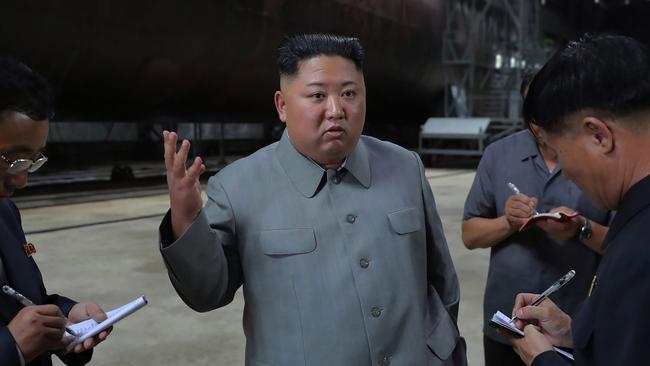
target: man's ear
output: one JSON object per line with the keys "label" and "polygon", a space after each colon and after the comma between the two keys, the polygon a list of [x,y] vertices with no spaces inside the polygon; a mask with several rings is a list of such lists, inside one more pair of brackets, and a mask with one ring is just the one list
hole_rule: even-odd
{"label": "man's ear", "polygon": [[279,116],[279,119],[284,123],[286,123],[286,111],[285,109],[286,105],[282,92],[278,90],[278,91],[275,92],[274,98],[275,106]]}
{"label": "man's ear", "polygon": [[583,118],[581,126],[582,128],[582,132],[587,134],[589,139],[593,144],[591,145],[606,154],[614,150],[615,146],[614,139],[614,135],[608,123],[598,117],[588,116]]}

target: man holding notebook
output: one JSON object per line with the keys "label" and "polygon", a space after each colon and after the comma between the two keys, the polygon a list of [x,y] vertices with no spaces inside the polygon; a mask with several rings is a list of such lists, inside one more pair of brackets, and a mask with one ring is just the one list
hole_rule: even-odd
{"label": "man holding notebook", "polygon": [[[580,189],[564,175],[555,152],[549,149],[542,138],[540,127],[531,120],[527,120],[529,128],[504,138],[489,145],[482,156],[472,187],[466,199],[462,227],[462,240],[468,249],[490,248],[491,254],[483,305],[484,317],[484,353],[486,366],[517,366],[523,364],[507,340],[498,334],[495,328],[489,326],[489,320],[496,311],[507,311],[511,309],[517,294],[524,291],[542,291],[571,269],[576,271],[575,278],[560,292],[553,296],[569,314],[575,311],[585,296],[598,263],[601,244],[607,230],[606,225],[610,217],[609,211],[595,207]],[[571,213],[561,221],[553,219],[535,219],[535,214],[547,212]],[[524,81],[522,90],[528,83]]]}
{"label": "man holding notebook", "polygon": [[524,338],[512,337],[512,344],[526,364],[540,366],[570,364],[552,350],[552,346],[572,348],[576,365],[647,365],[650,361],[647,333],[650,328],[650,317],[647,312],[650,301],[650,144],[650,52],[646,46],[629,37],[610,35],[590,36],[571,42],[553,56],[532,81],[524,109],[526,118],[535,120],[544,132],[545,142],[557,154],[565,175],[577,184],[598,206],[617,211],[603,244],[604,254],[590,287],[587,298],[574,316],[570,317],[548,299],[535,306],[530,306],[537,294],[518,294],[513,312],[520,320],[516,324],[524,329]]}
{"label": "man holding notebook", "polygon": [[44,79],[26,66],[14,60],[0,58],[0,285],[9,285],[25,297],[11,297],[0,292],[0,364],[4,366],[48,366],[52,364],[51,355],[55,354],[67,365],[82,365],[88,363],[92,354],[91,349],[108,335],[106,331],[75,346],[72,352],[64,354],[67,346],[73,341],[73,337],[64,337],[65,328],[68,322],[76,323],[91,318],[97,321],[105,320],[106,316],[100,307],[93,303],[78,303],[58,295],[47,294],[40,272],[32,256],[35,251],[34,245],[26,242],[18,209],[9,198],[15,190],[26,187],[29,172],[35,171],[48,160],[43,153],[47,138],[50,118],[53,114],[52,96],[48,85]]}

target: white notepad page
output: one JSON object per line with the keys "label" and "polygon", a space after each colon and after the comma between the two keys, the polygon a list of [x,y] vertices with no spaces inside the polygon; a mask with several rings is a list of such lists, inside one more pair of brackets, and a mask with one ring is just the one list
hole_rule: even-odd
{"label": "white notepad page", "polygon": [[[495,323],[509,330],[522,336],[524,336],[524,332],[521,330],[515,327],[514,323],[511,322],[511,318],[499,311],[497,311],[493,316],[491,320]],[[564,356],[572,360],[575,360],[572,354],[559,348],[555,347],[554,346],[554,350]]]}
{"label": "white notepad page", "polygon": [[[74,324],[69,325],[69,328],[77,334],[76,339],[69,345],[67,349],[70,350],[76,345],[108,328],[122,319],[138,310],[147,304],[146,296],[140,296],[134,300],[120,307],[107,312],[107,319],[100,323],[98,323],[94,320],[90,319]],[[72,335],[66,332],[64,336],[70,336]]]}

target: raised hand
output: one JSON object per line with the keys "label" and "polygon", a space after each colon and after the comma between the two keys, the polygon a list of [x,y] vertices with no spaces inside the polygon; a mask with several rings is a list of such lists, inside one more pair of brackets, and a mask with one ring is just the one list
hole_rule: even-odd
{"label": "raised hand", "polygon": [[52,350],[57,350],[65,348],[68,344],[72,342],[73,338],[69,337],[63,338],[64,333],[67,320],[56,305],[47,304],[49,305],[36,305],[28,306],[20,310],[12,320],[8,323],[8,328],[23,356],[26,362],[29,362],[44,352]]}
{"label": "raised hand", "polygon": [[196,157],[190,166],[186,168],[186,163],[191,143],[187,140],[183,140],[177,153],[176,146],[178,140],[178,136],[175,132],[163,131],[164,143],[164,153],[167,181],[170,196],[170,200],[172,231],[175,239],[181,236],[184,231],[189,227],[200,212],[203,206],[201,195],[202,190],[199,180],[200,175],[207,170],[200,157]]}

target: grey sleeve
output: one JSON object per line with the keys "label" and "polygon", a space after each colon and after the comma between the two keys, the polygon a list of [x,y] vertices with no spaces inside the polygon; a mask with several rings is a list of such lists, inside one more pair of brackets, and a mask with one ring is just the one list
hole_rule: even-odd
{"label": "grey sleeve", "polygon": [[427,273],[428,283],[434,287],[448,312],[455,321],[457,320],[460,292],[457,275],[450,255],[441,220],[437,210],[435,200],[429,184],[425,174],[424,168],[419,158],[416,153],[415,155],[419,165],[421,181],[422,193],[424,204],[426,232],[427,256]]}
{"label": "grey sleeve", "polygon": [[192,224],[176,241],[172,241],[170,211],[166,214],[159,228],[160,240],[160,249],[171,281],[178,294],[188,306],[197,311],[208,311],[226,305],[231,302],[236,291],[243,282],[243,277],[239,253],[237,247],[235,228],[235,217],[228,196],[218,180],[212,177],[207,187],[208,201],[199,215]]}
{"label": "grey sleeve", "polygon": [[497,211],[495,199],[494,190],[491,174],[494,174],[493,154],[493,150],[488,147],[480,161],[479,165],[476,172],[474,180],[465,202],[463,217],[463,221],[475,217],[495,218],[497,215]]}

